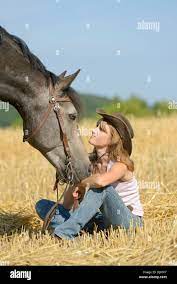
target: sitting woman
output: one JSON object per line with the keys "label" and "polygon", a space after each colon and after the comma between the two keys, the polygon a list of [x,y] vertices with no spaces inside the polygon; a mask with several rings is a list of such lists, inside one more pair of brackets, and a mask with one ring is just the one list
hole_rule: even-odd
{"label": "sitting woman", "polygon": [[[143,209],[140,200],[137,181],[134,175],[134,164],[130,157],[132,150],[132,139],[134,135],[132,127],[130,123],[126,117],[120,113],[107,114],[104,110],[98,109],[95,111],[103,117],[98,120],[96,127],[92,132],[89,143],[94,146],[93,152],[90,156],[91,164],[91,175],[80,182],[74,189],[70,188],[65,194],[63,204],[59,205],[51,221],[50,225],[54,230],[53,235],[60,238],[68,239],[72,239],[80,233],[83,229],[87,231],[95,224],[101,229],[106,229],[111,227],[115,228],[119,227],[129,229],[130,227],[143,226]],[[54,202],[49,200],[39,200],[36,205],[36,210],[39,216],[44,219],[49,210],[53,206]],[[73,211],[72,209],[74,200],[81,201],[78,207]]]}

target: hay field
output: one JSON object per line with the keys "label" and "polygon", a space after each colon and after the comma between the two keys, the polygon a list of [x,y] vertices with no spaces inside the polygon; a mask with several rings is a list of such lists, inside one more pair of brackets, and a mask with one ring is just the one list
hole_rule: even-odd
{"label": "hay field", "polygon": [[[58,242],[49,235],[41,235],[40,231],[42,223],[35,213],[34,206],[37,200],[45,197],[56,201],[56,195],[52,192],[52,188],[55,176],[55,170],[41,154],[26,143],[22,143],[22,129],[10,129],[0,130],[0,236],[0,265],[177,265],[177,115],[166,118],[130,118],[136,135],[133,141],[133,153],[132,158],[135,163],[135,173],[139,182],[141,198],[144,209],[144,228],[139,230],[136,235],[132,234],[128,235],[122,230],[111,231],[109,238],[107,240],[101,232],[92,236],[86,234],[71,241]],[[79,127],[83,129],[90,129],[95,126],[94,121],[84,120]],[[83,139],[88,151],[92,149],[87,141],[88,137],[83,135]]]}

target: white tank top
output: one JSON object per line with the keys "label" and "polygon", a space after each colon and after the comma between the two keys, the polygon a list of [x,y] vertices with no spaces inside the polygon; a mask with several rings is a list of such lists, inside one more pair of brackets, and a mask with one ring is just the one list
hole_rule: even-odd
{"label": "white tank top", "polygon": [[[130,205],[133,208],[132,213],[139,216],[143,216],[143,209],[140,200],[139,191],[139,187],[136,179],[134,175],[133,174],[133,178],[128,181],[121,181],[117,180],[117,181],[111,184],[115,189],[119,195],[122,199],[126,206]],[[109,171],[112,166],[115,162],[111,160],[110,160],[107,166],[107,171]]]}

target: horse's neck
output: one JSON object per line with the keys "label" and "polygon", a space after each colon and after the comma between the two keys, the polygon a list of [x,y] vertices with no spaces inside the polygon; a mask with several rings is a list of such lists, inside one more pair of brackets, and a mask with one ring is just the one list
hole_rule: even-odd
{"label": "horse's neck", "polygon": [[[8,83],[8,77],[6,81],[4,74],[1,78],[1,71],[0,73],[0,100],[6,102],[7,102],[13,106],[18,112],[23,120],[25,124],[32,123],[30,122],[34,120],[35,113],[34,109],[36,108],[41,109],[44,105],[44,109],[47,104],[48,100],[48,89],[35,86],[35,90],[39,90],[37,92],[35,91],[29,86],[29,91],[25,90],[24,89],[24,84],[20,85],[20,82],[16,82],[18,83],[18,88],[13,86],[14,84],[10,85],[10,83]],[[42,95],[39,93],[42,92]]]}

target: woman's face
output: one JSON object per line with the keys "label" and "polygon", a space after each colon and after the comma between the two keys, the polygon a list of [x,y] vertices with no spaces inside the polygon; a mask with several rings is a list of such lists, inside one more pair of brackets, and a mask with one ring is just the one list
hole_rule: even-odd
{"label": "woman's face", "polygon": [[[89,139],[89,143],[96,147],[97,148],[102,148],[108,146],[111,142],[111,132],[109,126],[106,121],[101,121],[101,122],[97,127],[92,130],[92,135]],[[104,127],[101,126],[105,125],[104,126]]]}

